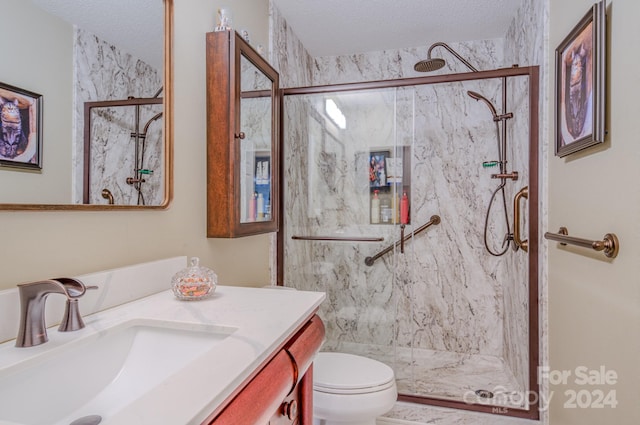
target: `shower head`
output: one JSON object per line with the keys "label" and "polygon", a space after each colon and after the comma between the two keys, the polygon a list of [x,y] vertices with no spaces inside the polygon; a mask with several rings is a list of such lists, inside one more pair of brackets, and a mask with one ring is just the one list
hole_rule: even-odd
{"label": "shower head", "polygon": [[440,58],[432,58],[431,53],[433,49],[438,46],[442,47],[446,49],[465,65],[473,72],[478,72],[478,70],[474,67],[466,60],[445,43],[441,42],[438,42],[431,45],[428,50],[427,55],[427,59],[420,61],[414,65],[414,70],[420,72],[431,72],[439,69],[443,67],[446,63],[444,59]]}
{"label": "shower head", "polygon": [[443,67],[447,63],[443,59],[439,58],[429,58],[424,60],[420,61],[414,65],[414,70],[420,72],[430,72],[435,71]]}
{"label": "shower head", "polygon": [[482,101],[488,106],[492,113],[495,121],[498,119],[497,111],[493,104],[486,98],[478,93],[473,91],[466,91],[469,96],[477,101]]}

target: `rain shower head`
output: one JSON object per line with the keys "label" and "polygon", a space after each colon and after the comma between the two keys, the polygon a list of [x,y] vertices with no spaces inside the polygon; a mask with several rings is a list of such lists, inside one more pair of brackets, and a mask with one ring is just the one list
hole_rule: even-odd
{"label": "rain shower head", "polygon": [[493,115],[495,121],[496,120],[498,119],[497,111],[493,104],[486,98],[478,93],[473,91],[466,91],[469,96],[477,101],[483,101],[490,109]]}
{"label": "rain shower head", "polygon": [[435,71],[441,68],[446,64],[445,60],[438,58],[429,58],[424,60],[420,61],[414,65],[414,70],[420,72],[430,72]]}
{"label": "rain shower head", "polygon": [[414,65],[414,70],[420,72],[431,72],[439,69],[443,67],[446,63],[445,59],[439,58],[432,58],[431,53],[433,49],[438,46],[443,47],[447,50],[452,54],[472,71],[477,72],[479,71],[474,67],[466,60],[445,43],[441,42],[438,42],[431,45],[428,50],[427,54],[427,58],[418,62]]}

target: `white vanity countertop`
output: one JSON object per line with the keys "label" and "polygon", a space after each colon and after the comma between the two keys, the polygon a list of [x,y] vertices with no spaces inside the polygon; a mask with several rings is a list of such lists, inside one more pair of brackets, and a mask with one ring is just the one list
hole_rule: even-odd
{"label": "white vanity countertop", "polygon": [[15,349],[13,340],[0,345],[0,370],[74,340],[131,320],[144,319],[171,321],[197,325],[210,324],[238,328],[217,346],[191,362],[115,415],[105,417],[101,425],[164,425],[199,424],[237,388],[298,328],[313,314],[326,296],[322,293],[264,288],[250,288],[219,286],[211,298],[197,301],[181,301],[175,298],[170,290],[84,317],[86,328],[75,332],[61,333],[55,327],[48,330],[49,342],[36,347]]}

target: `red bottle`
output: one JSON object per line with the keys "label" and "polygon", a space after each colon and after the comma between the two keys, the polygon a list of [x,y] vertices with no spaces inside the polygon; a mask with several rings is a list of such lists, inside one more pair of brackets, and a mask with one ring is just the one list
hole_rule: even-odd
{"label": "red bottle", "polygon": [[406,192],[403,192],[400,205],[400,219],[401,224],[408,224],[409,222],[409,200]]}

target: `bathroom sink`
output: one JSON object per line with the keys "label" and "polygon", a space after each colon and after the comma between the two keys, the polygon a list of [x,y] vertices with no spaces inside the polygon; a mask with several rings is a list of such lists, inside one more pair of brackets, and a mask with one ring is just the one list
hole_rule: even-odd
{"label": "bathroom sink", "polygon": [[134,320],[98,332],[51,349],[20,363],[0,371],[0,424],[33,425],[66,425],[99,424],[101,419],[105,421],[146,393],[157,387],[167,378],[207,351],[219,344],[234,332],[237,328],[212,325],[197,325],[176,322],[149,320]]}

